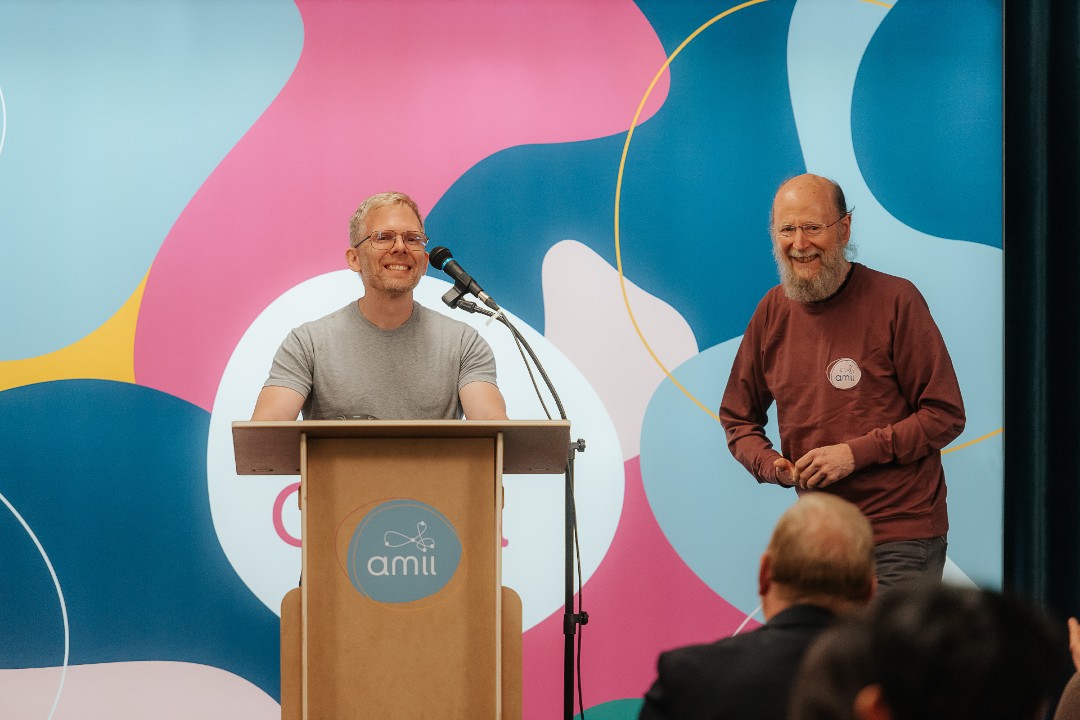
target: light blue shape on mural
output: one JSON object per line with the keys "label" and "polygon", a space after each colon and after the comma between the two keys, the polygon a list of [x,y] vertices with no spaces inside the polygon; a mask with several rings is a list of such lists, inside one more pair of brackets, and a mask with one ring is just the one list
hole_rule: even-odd
{"label": "light blue shape on mural", "polygon": [[155,1],[36,2],[32,0],[9,0],[0,7],[0,90],[3,100],[0,157],[0,318],[0,361],[32,357],[61,348],[85,336],[114,314],[140,284],[171,226],[202,183],[276,96],[295,67],[304,37],[297,6],[286,0],[217,2]]}
{"label": "light blue shape on mural", "polygon": [[[719,595],[748,615],[758,606],[756,578],[759,558],[780,515],[796,498],[795,492],[772,485],[761,485],[730,455],[720,423],[697,407],[669,380],[664,381],[651,399],[642,428],[641,461],[643,484],[650,506],[664,534],[687,565]],[[949,557],[971,580],[988,587],[1001,586],[1002,481],[1000,435],[944,456],[950,512]],[[707,407],[718,408],[740,338],[736,338],[692,357],[672,374]],[[969,416],[969,426],[990,427],[999,416]],[[779,438],[773,406],[766,432],[778,448]],[[1001,381],[992,378],[985,394],[993,395]],[[966,433],[953,444],[963,444]]]}
{"label": "light blue shape on mural", "polygon": [[[663,381],[648,405],[641,435],[641,468],[644,488],[652,510],[664,534],[680,557],[711,589],[747,615],[758,607],[757,584],[758,562],[778,517],[796,498],[795,492],[772,485],[760,485],[729,453],[721,424],[696,406],[669,380]],[[672,375],[708,408],[718,408],[740,337],[703,351],[679,367]],[[771,438],[779,438],[773,421],[766,429]]]}
{"label": "light blue shape on mural", "polygon": [[1003,581],[1003,474],[1003,436],[999,434],[974,444],[943,455],[943,466],[946,476],[948,493],[947,498],[950,520],[948,556],[968,578],[980,586],[992,589],[1000,589]]}

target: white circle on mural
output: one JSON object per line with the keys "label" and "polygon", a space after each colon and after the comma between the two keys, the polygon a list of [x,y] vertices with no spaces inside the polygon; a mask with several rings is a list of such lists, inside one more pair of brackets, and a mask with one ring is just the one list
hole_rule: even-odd
{"label": "white circle on mural", "polygon": [[[279,614],[281,598],[299,583],[301,553],[297,540],[300,525],[294,476],[241,476],[236,474],[230,423],[249,418],[278,346],[291,329],[339,309],[363,292],[356,274],[343,270],[311,278],[281,295],[254,320],[237,344],[223,374],[211,413],[207,455],[208,489],[213,522],[223,550],[241,579],[266,606]],[[622,453],[615,427],[595,390],[573,364],[552,343],[504,308],[508,318],[528,341],[556,387],[571,422],[571,437],[587,440],[587,451],[578,455],[575,464],[576,505],[581,533],[582,580],[587,582],[611,545],[622,509],[625,475]],[[531,627],[562,608],[564,596],[564,479],[562,475],[505,475],[503,584],[518,592],[523,602],[523,630]],[[509,417],[516,419],[541,419],[545,417],[512,336],[505,327],[482,316],[449,309],[440,300],[451,284],[425,275],[414,296],[424,306],[474,326],[490,344],[496,357],[500,387],[506,399]],[[555,414],[554,404],[545,396],[549,410]]]}

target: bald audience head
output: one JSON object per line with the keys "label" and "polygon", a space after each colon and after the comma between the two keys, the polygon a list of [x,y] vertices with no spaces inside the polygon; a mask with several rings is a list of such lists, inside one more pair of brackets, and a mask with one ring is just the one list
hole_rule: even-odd
{"label": "bald audience head", "polygon": [[658,678],[646,694],[639,720],[671,720],[675,718],[702,718],[750,720],[770,720],[786,716],[793,677],[808,646],[839,614],[870,599],[875,586],[872,531],[868,520],[851,503],[821,491],[806,493],[780,517],[761,560],[758,585],[766,623],[753,631],[724,638],[712,643],[675,649],[661,654],[657,662]]}
{"label": "bald audience head", "polygon": [[781,516],[774,530],[768,546],[762,557],[759,584],[766,618],[794,604],[811,604],[826,607],[836,612],[842,612],[865,603],[872,597],[875,585],[875,569],[873,535],[869,521],[854,505],[836,496],[821,492],[805,494]]}

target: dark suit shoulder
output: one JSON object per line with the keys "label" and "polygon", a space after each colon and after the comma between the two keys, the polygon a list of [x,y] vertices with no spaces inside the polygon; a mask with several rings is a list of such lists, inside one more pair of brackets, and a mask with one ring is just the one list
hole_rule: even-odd
{"label": "dark suit shoulder", "polygon": [[807,606],[794,606],[775,616],[766,624],[754,630],[711,643],[689,646],[661,653],[658,663],[658,679],[647,695],[642,718],[681,718],[759,720],[784,717],[795,672],[809,644],[833,619],[832,613],[822,608]]}

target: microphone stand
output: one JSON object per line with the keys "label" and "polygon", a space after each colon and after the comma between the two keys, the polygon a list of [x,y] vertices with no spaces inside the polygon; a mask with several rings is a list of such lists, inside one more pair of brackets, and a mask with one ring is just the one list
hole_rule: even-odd
{"label": "microphone stand", "polygon": [[[577,630],[578,625],[585,626],[589,620],[588,613],[580,609],[581,595],[579,586],[579,612],[574,612],[574,582],[575,576],[574,551],[577,546],[576,521],[576,509],[574,499],[574,461],[576,452],[585,452],[586,442],[580,438],[570,444],[565,474],[564,499],[564,560],[565,576],[563,630],[564,637],[563,680],[563,716],[565,720],[573,720],[574,679],[576,666],[578,679],[578,697],[582,720],[585,716],[580,681],[580,668],[574,661],[580,661],[581,637]],[[462,298],[469,291],[462,284],[456,284],[442,296],[442,301],[450,307],[484,315],[499,321],[510,330],[520,351],[523,347],[541,375],[549,392],[557,405],[561,419],[567,419],[564,407],[549,377],[529,344],[501,311],[497,312]],[[550,417],[523,352],[523,359],[546,414]],[[576,653],[574,639],[576,634],[578,643]],[[580,556],[577,563],[580,568]]]}

